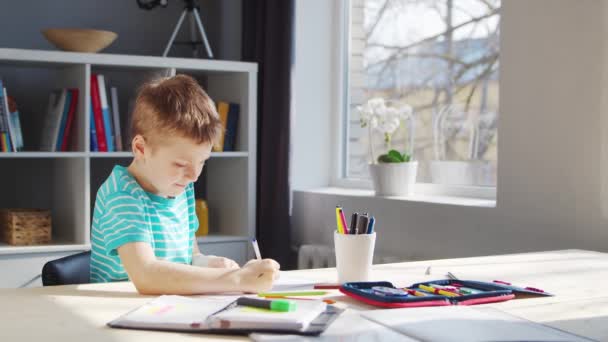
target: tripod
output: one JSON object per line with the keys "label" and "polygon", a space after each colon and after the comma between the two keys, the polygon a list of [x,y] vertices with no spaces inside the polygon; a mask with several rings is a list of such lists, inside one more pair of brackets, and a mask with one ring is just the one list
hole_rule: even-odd
{"label": "tripod", "polygon": [[[201,44],[201,41],[196,40],[195,23],[203,40],[202,42],[205,46],[208,57],[213,59],[213,55],[200,17],[198,6],[195,4],[195,0],[185,0],[186,5],[180,17],[168,43],[163,53],[163,57],[166,57],[173,44],[185,44],[192,45],[194,57],[197,57],[197,45]],[[186,15],[186,13],[190,15],[191,42],[174,42],[176,36],[180,29]]]}

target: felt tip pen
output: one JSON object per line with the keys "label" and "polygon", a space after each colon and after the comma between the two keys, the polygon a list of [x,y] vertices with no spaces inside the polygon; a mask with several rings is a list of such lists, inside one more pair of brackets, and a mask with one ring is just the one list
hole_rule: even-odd
{"label": "felt tip pen", "polygon": [[459,294],[452,292],[440,289],[435,288],[431,286],[423,285],[422,284],[418,286],[423,290],[431,293],[444,295],[445,296],[452,297],[459,296]]}
{"label": "felt tip pen", "polygon": [[373,233],[374,230],[375,218],[374,216],[371,216],[369,220],[367,231],[367,234],[369,234]]}
{"label": "felt tip pen", "polygon": [[358,213],[354,212],[351,217],[350,228],[349,234],[357,234],[357,227]]}
{"label": "felt tip pen", "polygon": [[288,312],[296,310],[296,303],[286,300],[279,299],[277,300],[271,300],[259,299],[247,297],[241,297],[237,299],[237,305],[244,306],[260,308],[278,312]]}
{"label": "felt tip pen", "polygon": [[329,293],[328,291],[297,291],[293,292],[277,292],[259,293],[258,295],[259,297],[280,296],[288,297],[293,296],[321,296],[325,295]]}
{"label": "felt tip pen", "polygon": [[336,206],[335,212],[336,214],[336,227],[337,231],[339,234],[343,234],[343,227],[340,219],[340,215],[339,213],[341,208],[339,207],[341,206]]}
{"label": "felt tip pen", "polygon": [[348,228],[345,217],[344,212],[342,208],[340,208],[339,211],[339,218],[343,229],[342,233],[344,234],[348,234]]}

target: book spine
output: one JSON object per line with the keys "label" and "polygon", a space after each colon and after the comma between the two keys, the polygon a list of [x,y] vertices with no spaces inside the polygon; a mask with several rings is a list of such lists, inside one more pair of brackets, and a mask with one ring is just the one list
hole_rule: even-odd
{"label": "book spine", "polygon": [[90,113],[90,143],[90,150],[93,152],[97,152],[99,151],[97,142],[97,138],[95,126],[94,113],[93,108],[92,101],[89,101]]}
{"label": "book spine", "polygon": [[51,138],[50,147],[50,151],[57,151],[56,147],[58,143],[57,143],[60,132],[61,127],[62,117],[66,103],[68,93],[67,89],[62,89],[59,96],[59,100],[53,110],[51,133],[50,134]]}
{"label": "book spine", "polygon": [[6,127],[9,146],[8,147],[8,151],[16,152],[16,138],[15,133],[16,133],[13,129],[12,124],[10,118],[10,112],[8,104],[8,97],[7,90],[4,86],[4,88],[0,88],[3,94],[3,102],[5,123]]}
{"label": "book spine", "polygon": [[64,134],[62,141],[61,147],[61,151],[69,151],[69,143],[71,139],[71,131],[72,127],[78,102],[79,89],[70,89],[71,97],[70,105]]}
{"label": "book spine", "polygon": [[93,74],[91,77],[91,95],[94,115],[94,119],[96,131],[97,141],[98,148],[100,152],[108,152],[105,133],[100,101],[98,84],[97,79],[97,75]]}
{"label": "book spine", "polygon": [[224,142],[224,151],[234,151],[235,149],[237,129],[240,109],[240,105],[232,102],[229,106],[228,116],[225,135]]}
{"label": "book spine", "polygon": [[220,120],[222,124],[222,128],[219,139],[218,140],[216,144],[214,144],[213,149],[214,152],[219,152],[223,151],[224,143],[228,112],[229,108],[229,104],[225,102],[220,101],[219,103],[218,101],[218,112]]}
{"label": "book spine", "polygon": [[122,136],[120,122],[120,117],[118,101],[117,88],[115,87],[111,87],[110,92],[111,90],[112,112],[113,116],[114,132],[116,147],[116,151],[123,151]]}
{"label": "book spine", "polygon": [[57,91],[52,91],[49,95],[49,101],[47,107],[46,114],[45,112],[46,117],[44,121],[44,125],[42,130],[42,134],[40,146],[41,151],[52,151],[52,138],[51,134],[53,125],[54,111],[55,106],[58,100],[58,95]]}
{"label": "book spine", "polygon": [[107,146],[107,151],[111,152],[115,151],[114,146],[114,139],[113,132],[111,115],[109,110],[107,94],[106,89],[104,75],[97,75],[99,91],[99,95],[104,125],[105,134]]}
{"label": "book spine", "polygon": [[[5,141],[4,136],[8,131],[8,129],[6,126],[5,122],[5,118],[7,114],[7,109],[5,109],[4,102],[4,95],[3,91],[0,91],[0,134],[2,137],[2,141],[1,139],[2,147],[1,145],[2,152],[6,152],[10,151]],[[3,81],[1,79],[0,81],[0,90],[4,89],[3,85]]]}
{"label": "book spine", "polygon": [[72,94],[69,90],[65,90],[67,91],[66,99],[64,104],[60,122],[59,129],[57,136],[57,139],[55,143],[55,151],[61,151],[62,144],[65,133],[65,130],[69,113],[71,101]]}

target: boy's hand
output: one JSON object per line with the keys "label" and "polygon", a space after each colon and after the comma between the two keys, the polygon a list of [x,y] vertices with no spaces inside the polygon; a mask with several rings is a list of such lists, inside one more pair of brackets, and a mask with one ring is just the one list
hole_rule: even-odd
{"label": "boy's hand", "polygon": [[237,271],[240,286],[242,291],[256,293],[271,290],[274,280],[278,279],[280,266],[275,260],[269,259],[264,259],[262,260],[251,260],[244,265],[241,269]]}
{"label": "boy's hand", "polygon": [[208,263],[208,267],[215,268],[222,268],[237,269],[241,267],[236,263],[236,262],[231,259],[223,257],[211,256],[209,256]]}

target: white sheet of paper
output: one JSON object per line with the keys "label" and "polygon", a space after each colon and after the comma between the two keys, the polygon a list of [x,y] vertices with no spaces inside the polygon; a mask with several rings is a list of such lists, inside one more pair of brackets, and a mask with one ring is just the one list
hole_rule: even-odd
{"label": "white sheet of paper", "polygon": [[299,277],[290,274],[285,272],[280,272],[280,277],[275,281],[271,291],[277,291],[300,290],[308,290],[313,289],[314,285],[319,282],[317,281]]}
{"label": "white sheet of paper", "polygon": [[131,312],[124,317],[125,322],[130,322],[151,327],[175,327],[187,328],[193,323],[201,323],[210,315],[224,308],[236,299],[236,297],[230,296],[218,296],[190,297],[165,295],[159,297]]}
{"label": "white sheet of paper", "polygon": [[362,316],[374,322],[391,328],[411,338],[424,341],[443,341],[447,342],[480,341],[551,341],[555,342],[591,341],[582,337],[517,317],[491,307],[446,306],[448,307],[428,307],[365,311]]}

